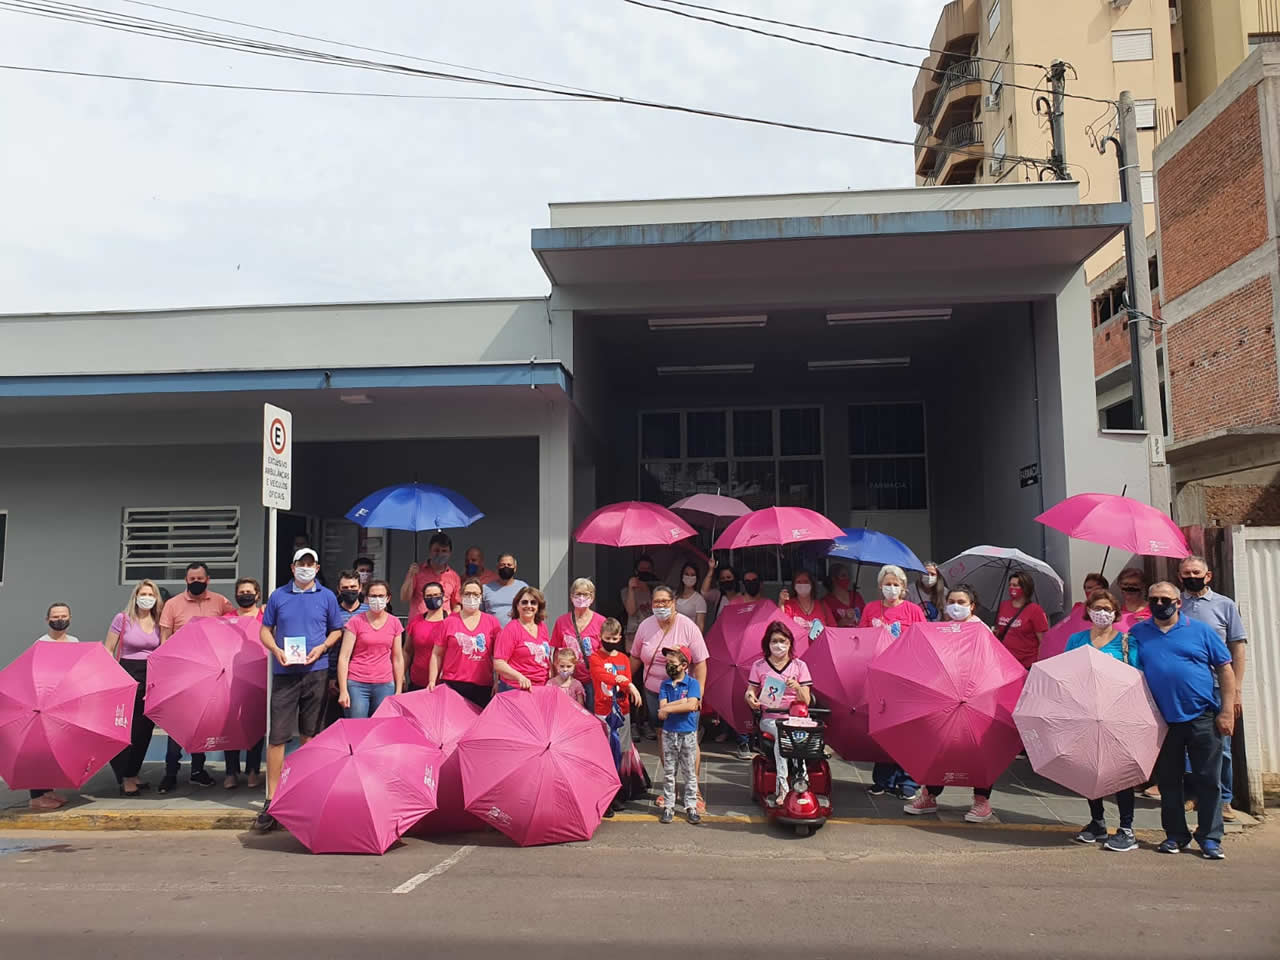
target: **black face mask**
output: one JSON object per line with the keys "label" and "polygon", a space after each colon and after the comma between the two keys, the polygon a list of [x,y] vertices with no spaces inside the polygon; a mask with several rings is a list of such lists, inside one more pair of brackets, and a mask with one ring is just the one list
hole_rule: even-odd
{"label": "black face mask", "polygon": [[683,672],[683,667],[676,665],[668,664],[666,667],[666,671],[669,677],[676,680]]}
{"label": "black face mask", "polygon": [[742,584],[747,595],[754,597],[760,594],[761,587],[760,580],[745,580]]}
{"label": "black face mask", "polygon": [[70,624],[70,619],[50,619],[48,623],[49,628],[54,631],[63,631],[69,628]]}
{"label": "black face mask", "polygon": [[1206,585],[1206,577],[1193,577],[1185,576],[1181,578],[1181,586],[1187,593],[1194,594],[1198,593],[1204,589]]}
{"label": "black face mask", "polygon": [[1167,621],[1175,616],[1177,608],[1177,601],[1166,598],[1154,598],[1149,600],[1149,607],[1155,620]]}
{"label": "black face mask", "polygon": [[721,580],[719,583],[719,588],[722,593],[732,593],[737,591],[737,580]]}
{"label": "black face mask", "polygon": [[623,641],[619,640],[609,641],[602,640],[601,645],[606,652],[613,653],[620,652],[623,648]]}
{"label": "black face mask", "polygon": [[191,596],[200,596],[206,591],[208,584],[202,581],[187,583],[187,590]]}
{"label": "black face mask", "polygon": [[339,600],[344,604],[349,606],[356,603],[359,599],[360,595],[358,591],[344,590],[339,593]]}
{"label": "black face mask", "polygon": [[645,583],[651,583],[657,580],[655,574],[650,571],[638,571],[635,575],[638,580]]}
{"label": "black face mask", "polygon": [[501,580],[507,581],[513,578],[515,574],[515,569],[509,566],[500,566],[497,570],[498,575]]}
{"label": "black face mask", "polygon": [[443,605],[444,599],[442,596],[432,596],[424,598],[424,601],[426,609],[433,611],[440,609]]}
{"label": "black face mask", "polygon": [[254,606],[257,599],[256,594],[236,594],[236,600],[238,605],[243,608],[248,608]]}

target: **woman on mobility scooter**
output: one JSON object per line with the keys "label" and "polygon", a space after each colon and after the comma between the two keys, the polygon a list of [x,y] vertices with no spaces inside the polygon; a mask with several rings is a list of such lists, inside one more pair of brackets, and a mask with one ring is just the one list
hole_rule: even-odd
{"label": "woman on mobility scooter", "polygon": [[806,705],[811,703],[811,678],[807,664],[792,657],[792,635],[787,625],[780,621],[773,621],[766,629],[762,643],[762,658],[754,664],[751,670],[745,698],[752,710],[761,712],[760,729],[774,736],[774,754],[777,773],[776,792],[776,804],[780,806],[788,791],[788,764],[781,751],[777,726],[779,720],[785,720],[793,703],[797,701]]}

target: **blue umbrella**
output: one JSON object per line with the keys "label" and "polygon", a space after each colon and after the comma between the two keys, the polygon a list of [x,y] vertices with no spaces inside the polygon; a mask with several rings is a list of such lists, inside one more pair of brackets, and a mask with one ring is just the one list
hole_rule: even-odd
{"label": "blue umbrella", "polygon": [[434,530],[467,527],[484,516],[472,503],[454,491],[429,484],[413,482],[383,488],[365,497],[346,514],[346,518],[364,527],[386,528],[410,531]]}
{"label": "blue umbrella", "polygon": [[846,559],[862,564],[879,566],[893,564],[908,570],[923,571],[924,566],[915,554],[902,542],[888,535],[866,528],[845,528],[845,535],[833,541],[828,556]]}

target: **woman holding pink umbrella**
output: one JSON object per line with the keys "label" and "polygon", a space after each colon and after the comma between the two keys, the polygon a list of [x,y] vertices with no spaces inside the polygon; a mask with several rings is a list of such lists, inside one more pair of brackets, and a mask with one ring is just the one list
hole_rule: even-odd
{"label": "woman holding pink umbrella", "polygon": [[815,622],[824,628],[834,625],[830,619],[826,605],[818,601],[814,593],[813,577],[808,571],[800,570],[794,573],[791,588],[782,590],[779,596],[778,605],[783,615],[791,620],[807,635],[813,636]]}
{"label": "woman holding pink umbrella", "polygon": [[885,627],[897,638],[906,626],[927,621],[927,617],[920,606],[906,599],[907,577],[904,570],[896,565],[890,564],[882,567],[877,577],[881,598],[868,603],[864,609],[859,623],[859,627]]}
{"label": "woman holding pink umbrella", "polygon": [[483,589],[479,579],[472,577],[462,582],[460,594],[460,609],[446,620],[431,656],[427,688],[433,691],[440,681],[482,709],[489,703],[493,692],[494,652],[497,640],[503,629],[496,617],[481,610]]}
{"label": "woman holding pink umbrella", "polygon": [[[238,579],[234,586],[234,597],[237,609],[231,613],[223,615],[223,619],[231,621],[242,627],[252,639],[257,640],[264,610],[261,604],[261,588],[257,579],[246,577]],[[264,737],[245,753],[244,768],[249,789],[254,789],[260,785],[261,764],[265,746],[265,731]],[[230,790],[238,788],[241,769],[240,751],[224,751],[224,789]]]}
{"label": "woman holding pink umbrella", "polygon": [[121,666],[138,684],[130,730],[132,743],[109,761],[119,781],[121,796],[137,797],[143,788],[138,779],[155,724],[144,713],[148,657],[160,646],[158,623],[163,604],[158,585],[152,580],[144,579],[135,586],[125,608],[113,618],[105,640],[106,649],[115,656]]}
{"label": "woman holding pink umbrella", "polygon": [[[38,638],[36,642],[46,642],[79,643],[78,638],[67,633],[71,622],[71,607],[64,603],[54,603],[48,607],[46,617],[48,632]],[[66,799],[51,790],[43,789],[31,789],[29,793],[29,805],[31,809],[41,811],[57,809],[66,803]]]}

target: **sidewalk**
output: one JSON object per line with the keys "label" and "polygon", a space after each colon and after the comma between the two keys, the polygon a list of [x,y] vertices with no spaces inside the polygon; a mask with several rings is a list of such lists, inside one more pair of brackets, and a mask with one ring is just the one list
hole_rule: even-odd
{"label": "sidewalk", "polygon": [[[59,811],[37,813],[27,809],[27,792],[0,789],[0,829],[139,830],[203,829],[246,829],[263,806],[263,788],[251,791],[243,785],[235,791],[223,790],[222,754],[209,754],[207,767],[216,784],[208,788],[188,783],[189,761],[184,757],[177,791],[160,797],[154,791],[163,774],[164,738],[156,737],[142,775],[153,789],[137,799],[121,797],[109,766],[98,774],[78,794],[60,793],[73,798]],[[967,824],[962,819],[972,800],[970,789],[950,788],[941,796],[937,816],[909,817],[902,812],[903,801],[890,795],[869,796],[871,764],[849,764],[832,759],[834,823],[935,825],[978,830],[990,825]],[[1089,820],[1085,800],[1036,775],[1026,760],[1017,760],[997,783],[991,800],[996,816],[992,823],[1011,828],[1073,832]],[[735,758],[732,745],[707,742],[703,743],[702,790],[710,822],[762,822],[761,810],[750,798],[750,763]],[[1141,835],[1161,835],[1159,802],[1138,798],[1134,829]],[[616,820],[657,822],[657,808],[650,800],[631,803]],[[662,789],[655,742],[641,741],[640,747],[655,785],[654,796]],[[1225,825],[1228,832],[1240,832],[1258,821],[1239,810],[1237,823]],[[1106,800],[1109,827],[1119,826],[1113,801]],[[1187,817],[1194,830],[1194,812]]]}

